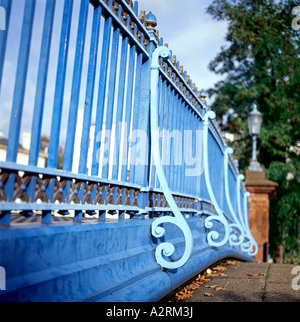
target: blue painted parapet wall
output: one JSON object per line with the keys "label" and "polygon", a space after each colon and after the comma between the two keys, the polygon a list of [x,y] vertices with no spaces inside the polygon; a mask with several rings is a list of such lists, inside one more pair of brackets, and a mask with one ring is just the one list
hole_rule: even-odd
{"label": "blue painted parapet wall", "polygon": [[[154,254],[158,241],[151,237],[151,230],[152,220],[136,220],[124,222],[93,224],[68,224],[48,227],[42,226],[11,229],[0,228],[0,244],[1,262],[7,273],[6,292],[0,292],[0,301],[81,301],[138,302],[157,301],[213,263],[223,258],[231,257],[251,261],[251,257],[244,254],[237,248],[227,245],[219,249],[212,247],[207,243],[205,228],[205,217],[196,216],[186,220],[193,236],[193,250],[188,262],[183,267],[172,270],[162,270],[155,260]],[[174,225],[165,224],[166,234],[166,239],[174,245],[176,249],[173,259],[180,259],[185,246],[184,237]]]}
{"label": "blue painted parapet wall", "polygon": [[[250,232],[248,220],[248,194],[241,175],[232,158],[233,150],[228,147],[215,119],[217,115],[207,106],[205,90],[199,91],[172,53],[158,36],[156,16],[138,11],[138,3],[127,0],[49,0],[39,4],[34,0],[26,0],[23,11],[18,13],[17,1],[3,0],[1,4],[6,12],[6,31],[0,31],[0,69],[1,99],[6,109],[1,115],[7,140],[0,138],[5,151],[5,158],[0,160],[0,258],[1,278],[0,301],[157,301],[216,261],[231,257],[251,262],[257,251],[257,245]],[[18,56],[14,55],[9,35],[20,39]],[[22,126],[26,126],[31,138],[29,144],[20,141]],[[20,20],[23,15],[19,38],[14,27]],[[8,95],[8,87],[14,86],[12,97]],[[32,28],[39,25],[41,31],[39,35]],[[62,16],[61,26],[53,25]],[[12,76],[9,66],[17,66]],[[30,49],[41,48],[38,54]]]}

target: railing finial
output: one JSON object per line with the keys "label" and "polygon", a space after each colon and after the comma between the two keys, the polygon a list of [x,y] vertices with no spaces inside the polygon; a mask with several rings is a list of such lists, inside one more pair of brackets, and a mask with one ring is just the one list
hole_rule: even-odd
{"label": "railing finial", "polygon": [[154,30],[157,25],[157,19],[155,15],[150,11],[146,16],[145,19],[146,17],[146,28],[149,30]]}

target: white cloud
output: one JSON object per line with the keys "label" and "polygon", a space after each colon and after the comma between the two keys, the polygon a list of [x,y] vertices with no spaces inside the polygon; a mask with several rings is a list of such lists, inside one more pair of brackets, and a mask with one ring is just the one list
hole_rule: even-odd
{"label": "white cloud", "polygon": [[[139,12],[142,10],[151,11],[156,15],[158,22],[157,28],[160,32],[160,37],[164,37],[164,41],[174,53],[200,91],[201,88],[209,89],[221,78],[208,70],[208,65],[215,57],[225,43],[225,36],[227,28],[226,23],[214,21],[211,16],[207,14],[206,9],[213,0],[191,0],[184,2],[180,0],[139,0]],[[22,15],[24,7],[23,1],[16,0],[12,8],[12,17],[14,17],[14,27],[9,30],[6,58],[0,103],[2,111],[6,117],[0,120],[0,127],[7,135],[14,88],[15,77],[22,23],[22,19],[15,18]],[[37,7],[31,48],[22,125],[22,130],[30,130],[34,103],[36,81],[38,69],[38,63],[42,28],[37,27],[42,24],[45,8],[45,3],[39,1]],[[57,61],[63,5],[62,1],[57,2],[50,58],[42,132],[48,135],[50,131],[56,75]],[[72,23],[72,28],[69,53],[62,121],[62,138],[65,134],[71,92],[72,74],[72,69],[74,61],[76,38],[76,22],[78,21],[79,1],[74,1],[73,14],[77,17]],[[88,52],[85,56],[85,74],[87,67]]]}
{"label": "white cloud", "polygon": [[190,0],[184,3],[180,0],[139,0],[139,10],[152,11],[157,18],[158,22],[157,28],[160,32],[160,37],[164,37],[164,42],[169,44],[169,47],[177,57],[181,64],[199,88],[211,88],[221,77],[216,75],[208,70],[208,65],[216,56],[222,46],[226,43],[225,36],[227,29],[227,22],[216,22],[206,11],[207,8],[212,1],[210,0]]}

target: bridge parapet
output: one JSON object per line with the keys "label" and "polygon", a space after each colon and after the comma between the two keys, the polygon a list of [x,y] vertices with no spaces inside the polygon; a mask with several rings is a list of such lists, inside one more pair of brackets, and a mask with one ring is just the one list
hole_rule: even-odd
{"label": "bridge parapet", "polygon": [[[1,100],[9,105],[7,128],[6,156],[0,163],[0,265],[7,270],[7,291],[0,291],[0,300],[104,301],[109,300],[157,300],[207,266],[227,256],[251,261],[258,248],[248,226],[248,195],[243,180],[231,157],[232,151],[227,145],[215,119],[217,115],[207,106],[205,90],[199,91],[176,58],[159,37],[156,18],[152,13],[139,12],[137,2],[117,0],[46,1],[43,6],[32,0],[26,0],[24,9],[18,56],[14,61],[7,31],[0,31],[0,70]],[[26,162],[18,162],[20,135],[23,122],[32,126]],[[7,15],[7,29],[14,31],[15,22],[19,20],[14,7],[16,1],[2,1]],[[33,82],[33,46],[40,49],[35,77]],[[14,86],[13,96],[9,97],[5,91],[9,78]],[[37,166],[41,153],[47,157],[46,167]],[[58,294],[54,291],[60,285],[69,285],[70,289]],[[33,27],[39,23],[42,30],[38,38]],[[34,97],[29,98],[28,85],[34,86]],[[16,66],[15,75],[10,75],[8,64]],[[62,12],[62,20],[59,26],[53,24]],[[43,131],[50,133],[46,141]],[[136,296],[129,292],[133,287]]]}

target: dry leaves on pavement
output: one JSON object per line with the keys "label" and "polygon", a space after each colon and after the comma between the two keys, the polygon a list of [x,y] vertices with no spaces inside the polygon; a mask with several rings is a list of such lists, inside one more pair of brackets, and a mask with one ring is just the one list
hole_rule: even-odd
{"label": "dry leaves on pavement", "polygon": [[227,284],[228,286],[228,282],[225,287],[222,287],[218,285],[207,285],[204,287],[213,289],[215,290],[218,291],[225,291],[226,289]]}
{"label": "dry leaves on pavement", "polygon": [[[176,292],[174,297],[169,301],[180,302],[186,300],[192,297],[196,290],[197,290],[207,283],[210,282],[212,277],[219,276],[225,277],[228,276],[224,273],[227,269],[226,266],[237,266],[239,263],[239,261],[233,260],[228,260],[224,262],[219,263],[212,267],[207,269],[201,274],[200,274],[189,284],[183,287],[178,291]],[[218,286],[220,285],[207,286],[207,288],[211,288],[217,291],[225,291],[228,283],[224,287]],[[210,297],[215,296],[211,293],[206,293],[205,297]]]}
{"label": "dry leaves on pavement", "polygon": [[265,274],[258,273],[254,273],[251,272],[247,273],[248,276],[253,277],[263,276]]}

